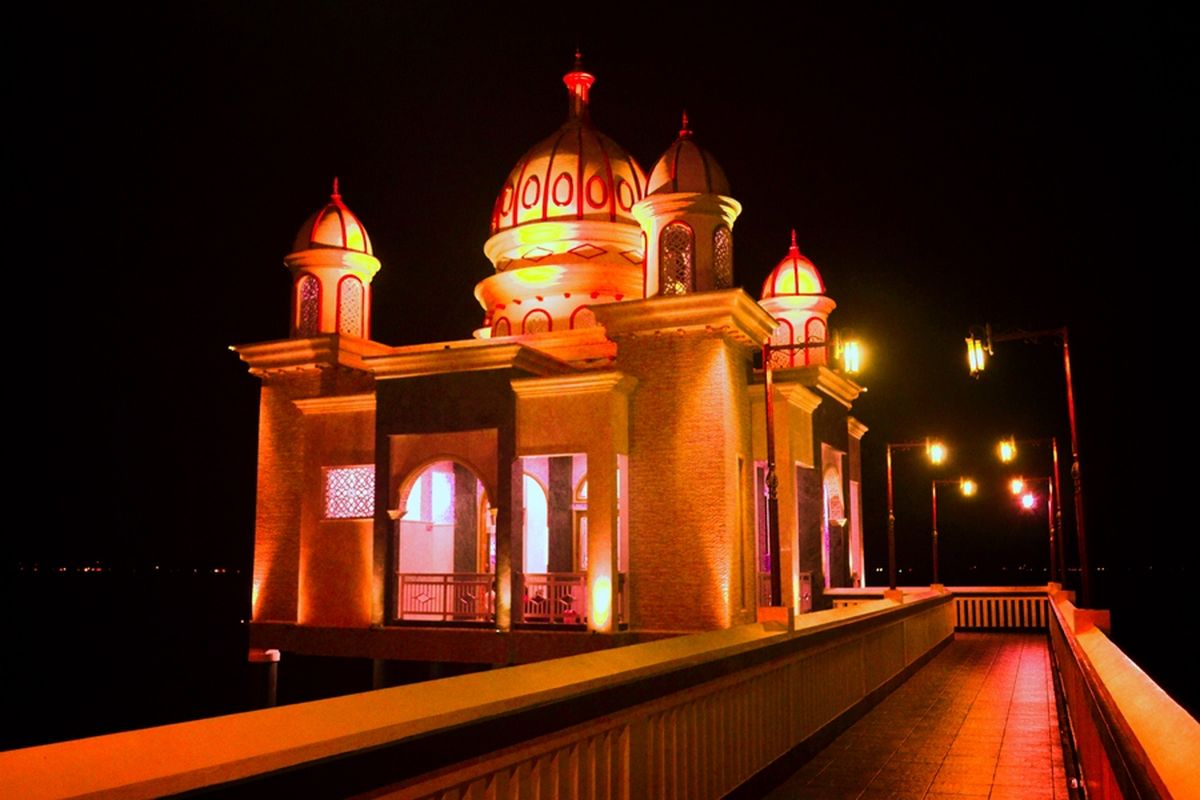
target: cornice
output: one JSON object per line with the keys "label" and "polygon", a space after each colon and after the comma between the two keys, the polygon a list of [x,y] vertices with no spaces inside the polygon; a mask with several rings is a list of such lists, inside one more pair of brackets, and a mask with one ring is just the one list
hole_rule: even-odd
{"label": "cornice", "polygon": [[390,348],[378,342],[335,334],[323,334],[318,336],[230,346],[248,366],[252,375],[263,376],[289,371],[304,371],[338,366],[361,371],[369,371],[364,362],[365,357],[375,354],[388,352]]}
{"label": "cornice", "polygon": [[376,407],[376,396],[372,393],[311,398],[294,400],[294,405],[305,414],[347,413],[368,411],[373,412]]}
{"label": "cornice", "polygon": [[576,370],[564,361],[530,347],[507,340],[495,342],[484,340],[465,340],[395,349],[388,354],[368,357],[365,363],[378,379],[402,378],[423,375],[501,369],[518,369],[537,375],[554,375],[571,373]]}
{"label": "cornice", "polygon": [[671,296],[657,296],[646,299],[592,306],[592,310],[610,338],[617,339],[623,336],[651,335],[664,332],[720,332],[740,343],[757,347],[767,339],[776,326],[774,319],[741,289],[733,289]]}
{"label": "cornice", "polygon": [[[779,395],[791,406],[810,415],[818,408],[823,399],[819,394],[800,384],[783,382],[775,379],[774,386]],[[757,400],[765,395],[765,386],[760,383],[749,386],[751,398]]]}
{"label": "cornice", "polygon": [[567,375],[513,380],[511,384],[515,394],[521,398],[602,393],[615,393],[628,396],[637,384],[636,378],[617,371],[595,371]]}
{"label": "cornice", "polygon": [[860,440],[870,429],[860,421],[854,417],[851,416],[847,418],[848,433],[853,439]]}

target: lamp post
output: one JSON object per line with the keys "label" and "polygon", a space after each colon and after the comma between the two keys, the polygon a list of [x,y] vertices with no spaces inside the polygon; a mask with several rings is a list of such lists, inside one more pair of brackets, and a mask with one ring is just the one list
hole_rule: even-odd
{"label": "lamp post", "polygon": [[770,587],[772,604],[779,602],[782,597],[782,579],[779,555],[780,549],[779,509],[778,501],[774,433],[773,369],[771,355],[775,352],[801,350],[813,348],[834,348],[834,358],[842,362],[842,373],[855,374],[862,370],[862,348],[857,340],[842,337],[835,330],[831,341],[816,341],[787,344],[771,344],[769,338],[762,346],[766,422],[765,437],[767,470],[765,480],[767,492],[768,545],[771,557]]}
{"label": "lamp post", "polygon": [[[1069,350],[1069,339],[1067,327],[1033,331],[1018,330],[993,335],[990,325],[984,325],[981,331],[977,326],[970,329],[966,340],[970,372],[973,377],[978,377],[986,368],[986,359],[993,354],[994,342],[1015,341],[1035,342],[1044,339],[1055,339],[1061,342],[1062,348],[1072,456],[1071,474],[1073,483],[1075,519],[1081,578],[1082,605],[1086,607],[1091,605],[1090,572],[1087,553],[1082,482],[1074,395]],[[1065,576],[1065,563],[1062,570]]]}
{"label": "lamp post", "polygon": [[[998,447],[1001,462],[1011,463],[1018,454],[1017,445],[1049,445],[1051,450],[1051,475],[1047,478],[1051,483],[1049,490],[1053,512],[1051,523],[1050,581],[1055,581],[1056,575],[1060,584],[1066,586],[1066,569],[1065,546],[1062,533],[1061,489],[1057,437],[1017,440],[1012,437],[1001,441]],[[1056,563],[1058,570],[1056,574]]]}
{"label": "lamp post", "polygon": [[[1056,530],[1061,524],[1061,513],[1058,508],[1058,502],[1057,475],[1053,476],[1042,476],[1030,479],[1013,479],[1010,485],[1011,492],[1018,497],[1023,510],[1032,511],[1036,504],[1036,496],[1031,492],[1025,491],[1030,482],[1040,483],[1044,481],[1047,488],[1047,514],[1050,580],[1053,581],[1055,577],[1056,549]],[[1022,485],[1018,488],[1018,482]]]}
{"label": "lamp post", "polygon": [[938,495],[937,488],[939,484],[952,484],[957,483],[963,495],[967,497],[974,496],[977,490],[977,485],[971,478],[962,478],[956,481],[951,479],[932,479],[931,484],[932,510],[932,584],[939,584],[938,567],[938,536],[937,513],[937,499]]}
{"label": "lamp post", "polygon": [[886,443],[886,454],[887,500],[888,505],[887,526],[889,578],[889,588],[894,591],[897,587],[897,576],[895,534],[894,498],[892,463],[892,451],[924,448],[932,464],[939,465],[945,461],[948,449],[939,441],[927,439],[923,442]]}

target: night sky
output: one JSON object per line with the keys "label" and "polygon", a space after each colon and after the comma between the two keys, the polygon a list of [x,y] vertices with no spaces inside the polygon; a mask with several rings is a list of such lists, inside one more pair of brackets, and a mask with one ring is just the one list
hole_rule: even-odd
{"label": "night sky", "polygon": [[[682,3],[662,15],[614,5],[513,14],[454,4],[257,2],[135,11],[105,6],[29,27],[34,60],[10,67],[11,150],[8,297],[22,323],[9,386],[31,410],[10,434],[31,482],[11,493],[36,504],[32,533],[8,538],[21,562],[249,567],[252,546],[258,384],[227,346],[286,337],[290,278],[281,261],[302,221],[325,202],[333,175],[369,231],[384,267],[374,282],[374,338],[393,345],[467,337],[483,316],[471,290],[492,269],[482,252],[492,202],[513,163],[566,118],[565,73],[577,44],[597,82],[591,95],[595,123],[649,168],[673,139],[685,107],[698,140],[719,159],[744,210],[735,227],[735,281],[755,296],[796,228],[801,249],[817,264],[838,307],[832,325],[853,329],[868,345],[867,387],[854,413],[871,429],[864,442],[868,563],[884,565],[883,444],[938,434],[949,440],[955,459],[938,477],[972,473],[985,485],[970,510],[947,492],[942,511],[944,577],[969,583],[968,566],[981,560],[1045,565],[1043,516],[1021,518],[1002,494],[990,450],[997,436],[1059,437],[1065,466],[1069,452],[1060,351],[1055,345],[1004,344],[982,381],[968,378],[962,342],[969,325],[990,322],[998,329],[1070,326],[1094,564],[1176,565],[1192,531],[1172,494],[1187,488],[1171,458],[1190,449],[1190,391],[1183,390],[1191,299],[1184,277],[1194,259],[1196,139],[1185,120],[1195,105],[1194,64],[1171,40],[1183,22],[1129,7],[1114,15],[1083,7],[983,11],[968,3],[940,9],[790,9],[728,18]],[[896,457],[901,563],[926,582],[929,470],[916,454]],[[1046,474],[1033,451],[1021,471]]]}

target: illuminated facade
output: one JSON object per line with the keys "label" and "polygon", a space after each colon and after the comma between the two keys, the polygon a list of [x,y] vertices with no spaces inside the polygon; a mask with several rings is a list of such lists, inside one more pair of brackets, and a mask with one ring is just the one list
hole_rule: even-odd
{"label": "illuminated facade", "polygon": [[[859,441],[866,429],[849,415],[860,388],[832,366],[827,321],[833,306],[820,275],[795,243],[765,282],[760,303],[732,285],[734,224],[741,210],[717,161],[697,143],[687,123],[648,175],[627,152],[593,126],[588,97],[594,78],[578,65],[566,77],[570,111],[565,125],[522,156],[499,191],[484,251],[496,269],[475,288],[485,316],[473,339],[393,348],[370,339],[371,281],[380,266],[366,231],[338,192],[303,226],[285,263],[294,276],[290,339],[235,348],[262,382],[251,644],[298,652],[371,658],[508,663],[560,655],[654,635],[727,627],[757,619],[761,606],[820,607],[824,587],[862,584]],[[780,545],[772,554],[766,524],[764,394],[756,359],[767,341],[802,346],[773,353]],[[769,596],[772,562],[782,571],[782,598]]]}

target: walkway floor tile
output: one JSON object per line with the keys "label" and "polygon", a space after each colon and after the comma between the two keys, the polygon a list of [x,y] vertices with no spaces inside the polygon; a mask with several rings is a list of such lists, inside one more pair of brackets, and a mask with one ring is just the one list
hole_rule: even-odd
{"label": "walkway floor tile", "polygon": [[981,800],[1063,800],[1067,795],[1046,637],[1037,635],[959,633],[950,645],[773,792],[768,800]]}

